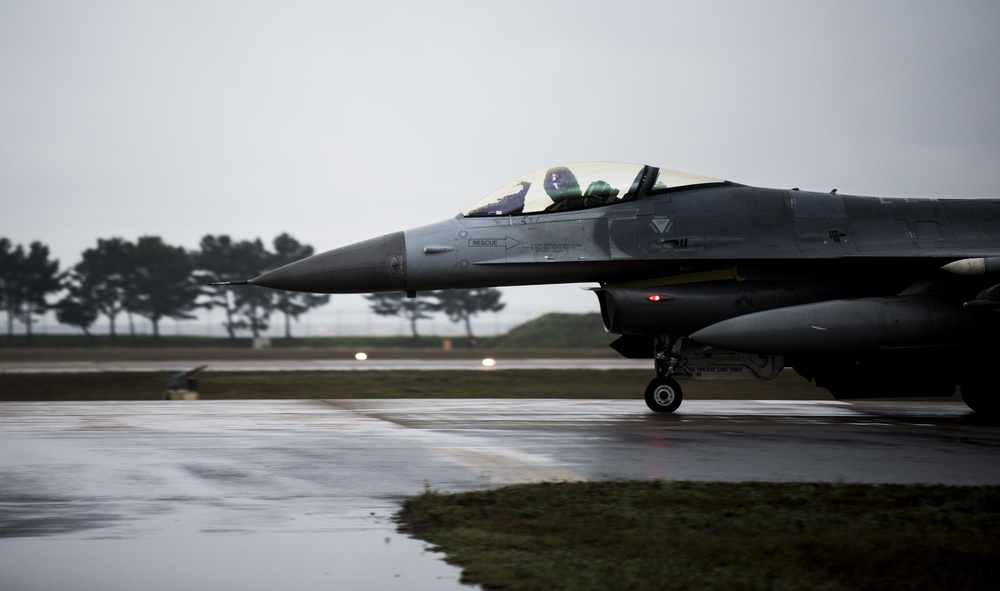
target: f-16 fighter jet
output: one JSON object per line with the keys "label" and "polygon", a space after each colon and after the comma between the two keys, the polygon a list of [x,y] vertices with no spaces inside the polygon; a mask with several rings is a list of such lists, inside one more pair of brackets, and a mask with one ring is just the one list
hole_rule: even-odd
{"label": "f-16 fighter jet", "polygon": [[579,163],[541,169],[511,181],[450,220],[385,235],[311,256],[240,283],[282,290],[324,293],[416,292],[439,289],[592,282],[606,331],[621,335],[611,346],[627,358],[650,358],[656,375],[645,390],[645,401],[653,412],[675,412],[683,398],[678,379],[772,379],[788,366],[838,398],[950,396],[958,387],[967,405],[980,412],[1000,410],[1000,393],[993,376],[1000,354],[1000,199],[897,199],[762,188],[644,165],[613,163]]}

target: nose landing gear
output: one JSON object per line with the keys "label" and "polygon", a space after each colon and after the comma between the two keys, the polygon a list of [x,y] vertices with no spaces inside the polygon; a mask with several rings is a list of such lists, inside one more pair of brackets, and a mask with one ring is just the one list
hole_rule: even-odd
{"label": "nose landing gear", "polygon": [[671,377],[680,359],[679,355],[683,341],[683,337],[672,340],[668,335],[661,335],[654,340],[654,364],[657,375],[647,386],[644,397],[647,405],[652,411],[660,413],[671,413],[677,410],[682,403],[683,395],[680,385]]}

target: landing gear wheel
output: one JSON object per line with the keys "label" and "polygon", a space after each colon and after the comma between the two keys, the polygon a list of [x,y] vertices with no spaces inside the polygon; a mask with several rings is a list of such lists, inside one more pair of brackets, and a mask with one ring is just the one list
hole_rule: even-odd
{"label": "landing gear wheel", "polygon": [[645,393],[645,401],[647,405],[652,411],[662,413],[672,413],[678,409],[683,399],[682,390],[677,381],[669,377],[663,377],[662,376],[653,379],[646,388]]}
{"label": "landing gear wheel", "polygon": [[981,415],[994,416],[1000,414],[1000,393],[992,391],[985,381],[965,383],[961,384],[961,393],[963,400],[969,408]]}

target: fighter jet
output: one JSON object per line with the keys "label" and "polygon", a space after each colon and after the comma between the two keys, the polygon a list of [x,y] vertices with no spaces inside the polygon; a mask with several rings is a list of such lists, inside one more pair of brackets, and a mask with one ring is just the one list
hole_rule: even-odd
{"label": "fighter jet", "polygon": [[318,254],[238,283],[292,291],[326,293],[416,292],[440,289],[593,282],[605,330],[621,336],[610,345],[626,358],[651,358],[655,376],[643,392],[650,410],[670,413],[680,406],[683,396],[679,380],[772,379],[788,367],[840,399],[953,395],[957,387],[970,408],[986,413],[1000,411],[1000,393],[992,378],[1000,354],[1000,199],[898,199],[758,187],[645,165],[590,162],[543,168],[511,181],[451,219],[410,230],[396,232]]}

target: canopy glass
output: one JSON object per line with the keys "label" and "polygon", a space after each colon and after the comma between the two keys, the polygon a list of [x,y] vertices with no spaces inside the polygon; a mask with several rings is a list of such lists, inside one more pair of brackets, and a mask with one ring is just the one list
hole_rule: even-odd
{"label": "canopy glass", "polygon": [[657,191],[689,185],[725,182],[720,179],[661,169],[654,169],[643,165],[605,162],[586,162],[551,167],[534,171],[507,183],[484,198],[462,213],[468,217],[503,216],[583,209],[626,201],[635,197],[645,173],[649,170],[658,171],[650,191]]}

